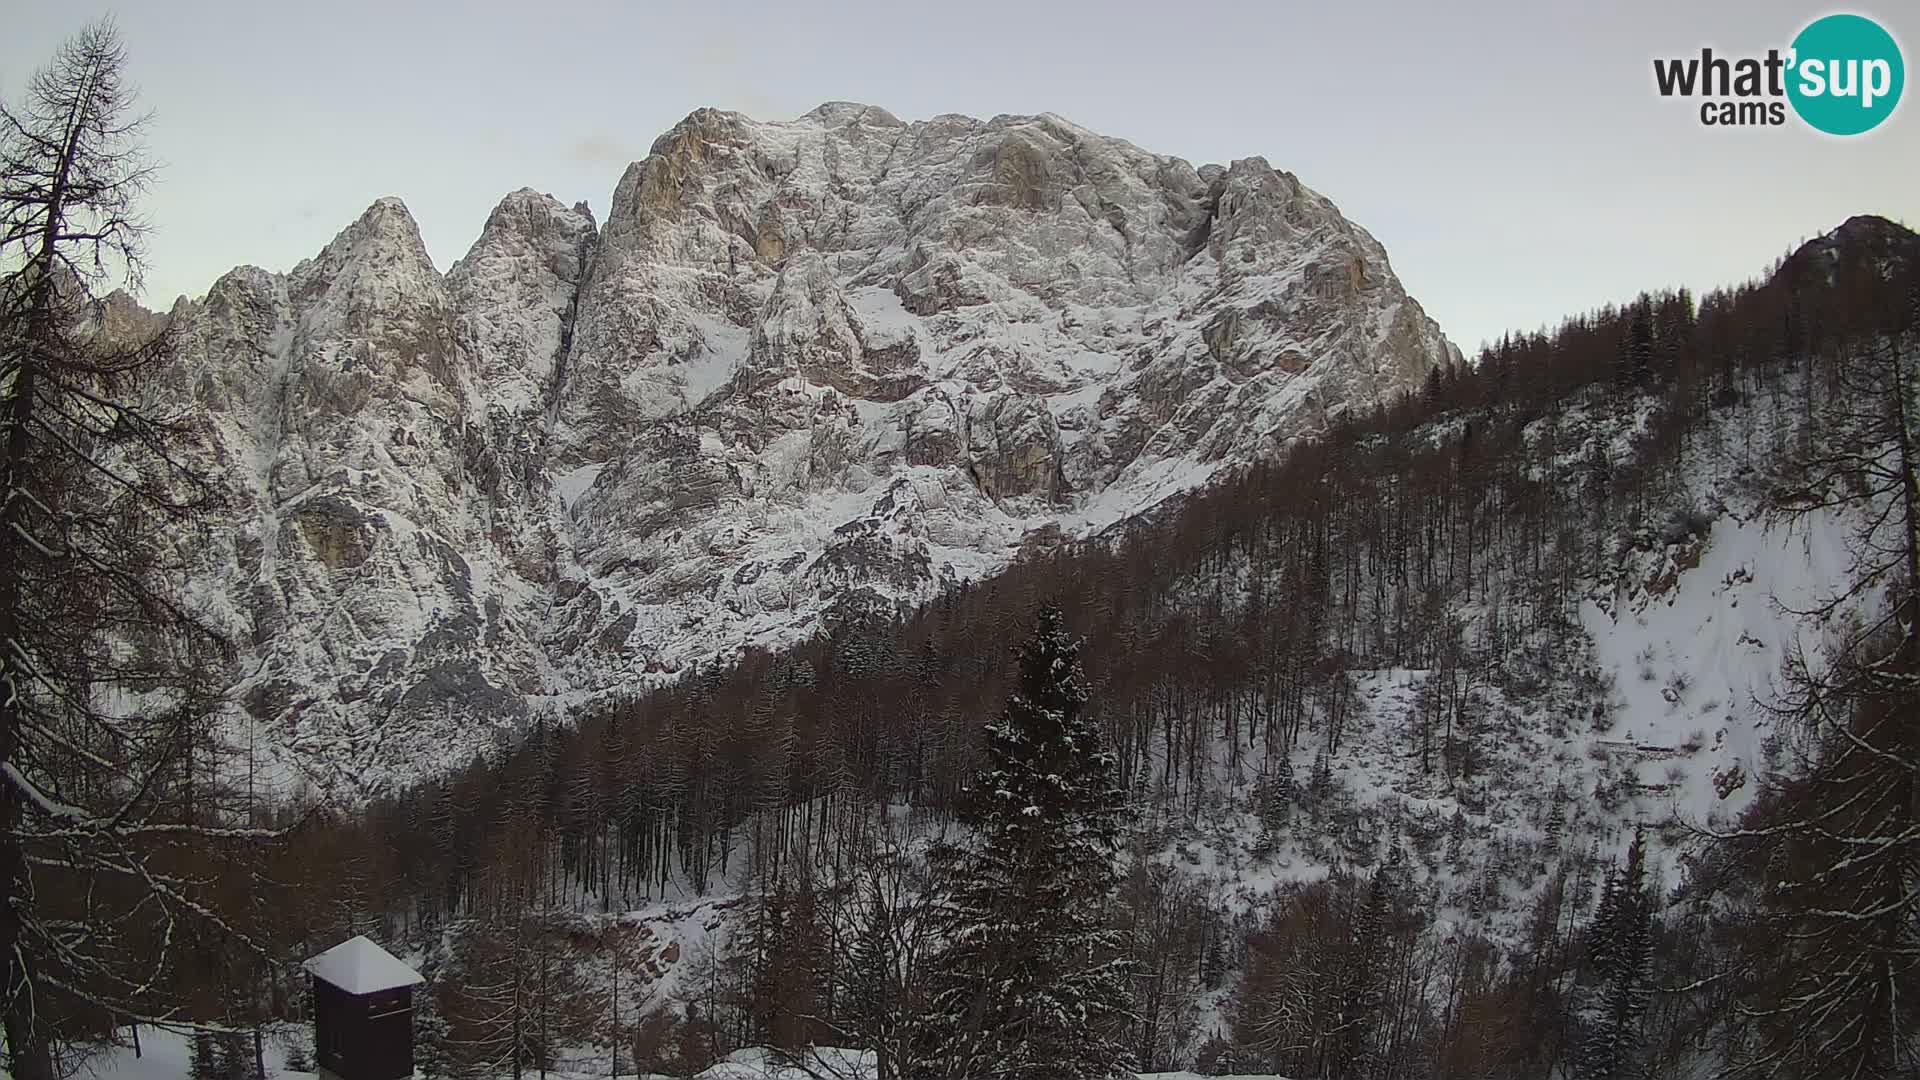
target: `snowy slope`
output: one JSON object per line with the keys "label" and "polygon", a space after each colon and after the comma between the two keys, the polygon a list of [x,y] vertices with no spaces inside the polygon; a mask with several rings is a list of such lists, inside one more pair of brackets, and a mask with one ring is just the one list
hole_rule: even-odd
{"label": "snowy slope", "polygon": [[1740,812],[1754,791],[1748,782],[1764,764],[1764,741],[1773,729],[1767,707],[1779,698],[1782,664],[1796,647],[1815,657],[1824,643],[1818,624],[1792,614],[1813,608],[1839,590],[1847,580],[1850,527],[1830,511],[1791,526],[1727,514],[1699,543],[1682,545],[1612,594],[1593,597],[1581,605],[1581,619],[1592,639],[1600,668],[1610,677],[1620,723],[1588,743],[1588,757],[1605,753],[1636,788],[1665,796],[1657,802],[1693,822]]}

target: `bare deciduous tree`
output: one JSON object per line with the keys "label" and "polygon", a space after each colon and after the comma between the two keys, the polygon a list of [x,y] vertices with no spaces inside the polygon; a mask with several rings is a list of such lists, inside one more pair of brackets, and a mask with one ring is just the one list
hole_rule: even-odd
{"label": "bare deciduous tree", "polygon": [[169,974],[185,951],[229,947],[242,937],[205,897],[224,860],[272,833],[229,819],[205,796],[207,731],[232,656],[221,635],[179,601],[178,578],[216,489],[193,467],[191,416],[168,408],[153,374],[168,353],[169,339],[119,320],[97,292],[114,279],[138,283],[145,231],[136,207],[151,178],[119,34],[103,21],[69,39],[16,103],[0,104],[0,526],[0,871],[9,901],[0,911],[0,1003],[12,1074],[20,1080],[50,1080],[57,1046],[96,1033],[104,1018],[154,1016],[169,1009]]}
{"label": "bare deciduous tree", "polygon": [[[1875,329],[1839,346],[1808,450],[1789,459],[1774,504],[1791,521],[1836,510],[1856,524],[1848,585],[1799,617],[1842,625],[1820,658],[1796,649],[1789,658],[1784,696],[1775,709],[1795,739],[1799,767],[1777,780],[1740,829],[1721,834],[1751,865],[1764,867],[1759,890],[1766,941],[1745,971],[1744,1009],[1760,1030],[1753,1045],[1731,1055],[1725,1075],[1812,1075],[1857,1078],[1912,1076],[1920,1064],[1920,1000],[1911,990],[1920,975],[1920,887],[1913,870],[1920,860],[1920,568],[1920,425],[1910,323],[1906,337]],[[1835,271],[1855,295],[1898,304],[1879,268],[1841,265]]]}

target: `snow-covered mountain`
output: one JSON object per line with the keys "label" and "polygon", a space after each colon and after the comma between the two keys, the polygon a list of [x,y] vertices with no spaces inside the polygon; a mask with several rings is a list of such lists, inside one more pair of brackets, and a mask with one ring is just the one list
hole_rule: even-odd
{"label": "snow-covered mountain", "polygon": [[1198,168],[1048,116],[902,122],[880,108],[834,102],[783,124],[701,109],[666,134],[620,179],[607,223],[527,189],[506,196],[467,255],[441,275],[399,199],[381,199],[314,258],[283,275],[243,266],[175,309],[181,386],[210,420],[215,462],[232,483],[230,518],[192,590],[250,646],[237,695],[266,738],[372,785],[463,759],[531,716],[672,677],[698,662],[803,639],[838,609],[908,605],[1004,566],[1027,546],[1090,534],[1279,448],[1346,409],[1405,391],[1458,353],[1396,281],[1382,247],[1323,197],[1256,157]]}

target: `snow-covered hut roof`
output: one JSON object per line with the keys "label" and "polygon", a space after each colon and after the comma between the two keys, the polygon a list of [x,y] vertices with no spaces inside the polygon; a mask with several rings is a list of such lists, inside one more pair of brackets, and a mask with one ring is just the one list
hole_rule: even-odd
{"label": "snow-covered hut roof", "polygon": [[306,961],[302,966],[312,975],[350,994],[361,995],[418,984],[425,981],[421,975],[365,936],[355,936]]}

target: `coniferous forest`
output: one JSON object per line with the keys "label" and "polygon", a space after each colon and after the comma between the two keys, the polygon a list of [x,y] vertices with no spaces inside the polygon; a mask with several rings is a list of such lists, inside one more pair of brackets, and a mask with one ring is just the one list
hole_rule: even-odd
{"label": "coniferous forest", "polygon": [[[1920,435],[1920,237],[1885,219],[1857,216],[1744,284],[1706,293],[1656,289],[1489,345],[1385,409],[1329,409],[1318,432],[1275,445],[1265,462],[1085,542],[1034,549],[1011,568],[908,613],[850,601],[804,646],[699,668],[668,686],[499,737],[495,750],[365,805],[257,795],[246,757],[213,722],[231,648],[167,591],[172,538],[203,528],[212,487],[188,465],[195,416],[152,390],[172,358],[167,332],[130,342],[99,314],[113,266],[138,265],[144,163],[118,39],[108,26],[81,35],[0,119],[0,859],[7,1069],[21,1080],[74,1075],[91,1047],[155,1021],[199,1025],[192,1070],[201,1078],[262,1073],[258,1031],[308,1016],[303,959],[361,932],[418,961],[416,1064],[425,1076],[692,1074],[756,1046],[826,1076],[864,1069],[877,1080],[1091,1077],[1176,1070],[1316,1079],[1920,1076],[1920,489],[1913,448]],[[1818,625],[1817,648],[1793,649],[1765,699],[1723,704],[1764,718],[1766,764],[1713,777],[1738,814],[1685,814],[1660,802],[1662,781],[1619,762],[1649,752],[1594,652],[1594,604],[1658,603],[1731,529],[1843,529],[1845,578],[1815,610],[1780,610],[1780,623]],[[656,949],[665,925],[699,929]]]}

